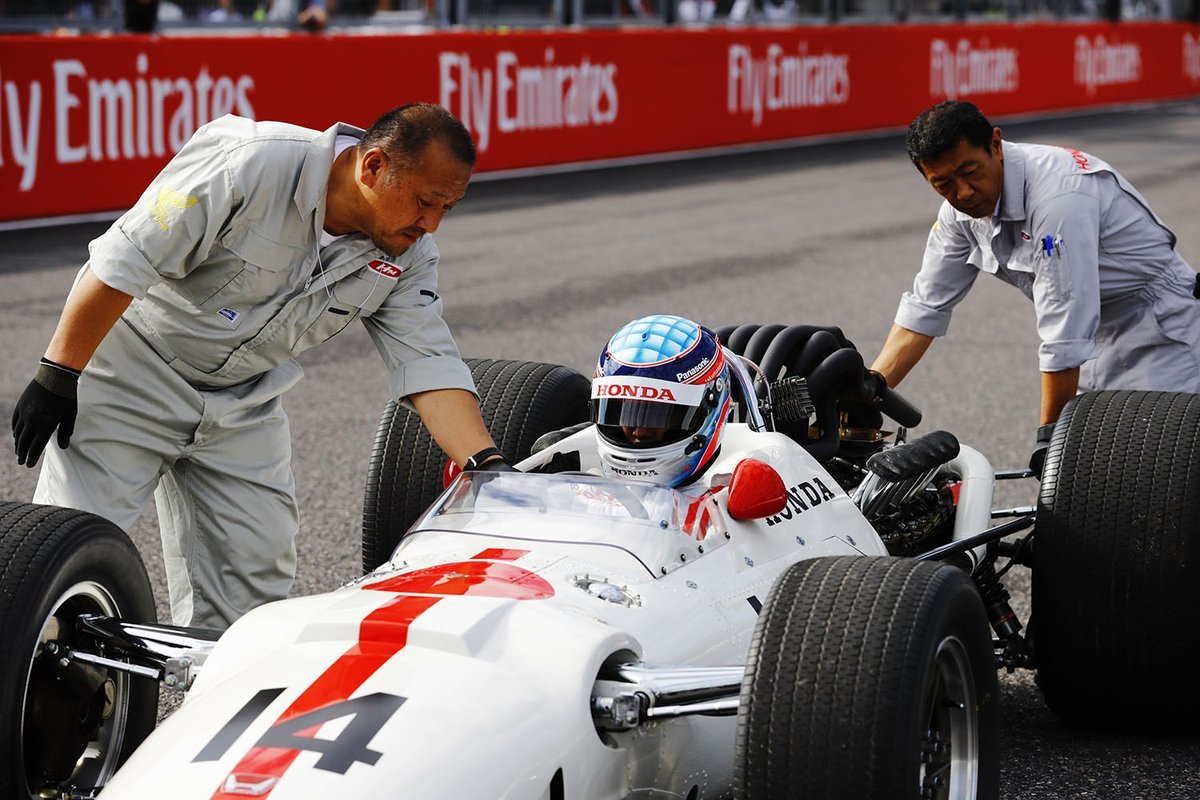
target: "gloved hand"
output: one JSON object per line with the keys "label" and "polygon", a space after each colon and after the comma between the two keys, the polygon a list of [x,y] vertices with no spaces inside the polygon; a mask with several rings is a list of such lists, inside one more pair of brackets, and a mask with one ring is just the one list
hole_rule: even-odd
{"label": "gloved hand", "polygon": [[1054,422],[1039,427],[1037,430],[1035,447],[1030,458],[1029,467],[1040,481],[1045,460],[1054,429]]}
{"label": "gloved hand", "polygon": [[464,471],[496,471],[513,472],[517,471],[508,461],[501,450],[493,446],[480,451],[469,458],[463,468]]}
{"label": "gloved hand", "polygon": [[31,468],[35,466],[55,430],[59,447],[66,450],[74,429],[77,412],[77,384],[80,372],[43,358],[34,377],[17,402],[12,419],[12,424],[17,462]]}
{"label": "gloved hand", "polygon": [[870,394],[869,400],[873,400],[879,398],[888,387],[888,385],[882,374],[877,371],[868,369],[864,376],[864,383]]}

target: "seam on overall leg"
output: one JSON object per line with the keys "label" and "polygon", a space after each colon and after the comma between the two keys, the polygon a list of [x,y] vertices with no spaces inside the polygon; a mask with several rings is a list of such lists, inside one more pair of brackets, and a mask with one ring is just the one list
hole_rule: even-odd
{"label": "seam on overall leg", "polygon": [[184,556],[192,594],[193,618],[193,623],[197,613],[198,601],[203,601],[205,605],[211,608],[211,604],[207,595],[203,590],[202,582],[197,579],[197,571],[192,566],[196,561],[196,554],[199,538],[202,534],[203,527],[200,521],[199,508],[195,493],[189,484],[177,473],[180,485],[190,512],[191,530],[188,542],[188,551]]}

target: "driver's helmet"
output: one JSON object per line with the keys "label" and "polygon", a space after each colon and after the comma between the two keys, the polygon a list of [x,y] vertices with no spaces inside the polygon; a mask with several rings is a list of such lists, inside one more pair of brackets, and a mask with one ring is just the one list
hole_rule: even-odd
{"label": "driver's helmet", "polygon": [[592,385],[592,420],[596,425],[601,470],[607,475],[673,486],[685,483],[703,471],[714,460],[731,406],[730,371],[720,342],[712,331],[682,317],[656,314],[629,322],[613,335],[600,354]]}

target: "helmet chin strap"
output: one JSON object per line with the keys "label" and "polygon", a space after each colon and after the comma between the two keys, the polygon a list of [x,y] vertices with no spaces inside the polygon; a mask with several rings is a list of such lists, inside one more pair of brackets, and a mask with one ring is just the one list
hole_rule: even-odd
{"label": "helmet chin strap", "polygon": [[698,434],[692,438],[692,440],[684,452],[685,455],[690,455],[704,448],[708,440],[706,436],[702,434]]}

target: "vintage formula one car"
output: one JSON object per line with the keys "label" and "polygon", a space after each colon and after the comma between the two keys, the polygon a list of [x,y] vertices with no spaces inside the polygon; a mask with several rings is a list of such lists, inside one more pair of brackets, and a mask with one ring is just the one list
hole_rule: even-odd
{"label": "vintage formula one car", "polygon": [[[364,574],[334,592],[269,604],[248,614],[224,633],[157,625],[146,569],[124,532],[78,510],[0,503],[0,798],[283,798],[378,797],[564,800],[703,798],[994,798],[998,796],[998,669],[1035,668],[1050,707],[1070,719],[1112,725],[1159,726],[1196,719],[1198,638],[1185,622],[1199,609],[1200,397],[1121,391],[1083,395],[1068,406],[1054,432],[1036,509],[992,510],[994,482],[1028,472],[996,473],[984,456],[941,431],[908,442],[888,441],[883,415],[912,427],[921,415],[898,396],[864,380],[863,360],[837,328],[747,325],[718,331],[738,377],[737,415],[701,485],[680,490],[595,475],[595,435],[586,425],[589,380],[562,366],[486,360],[470,361],[492,433],[525,473],[466,472],[442,491],[442,457],[412,414],[392,403],[384,414],[369,470],[363,525]],[[1032,567],[1034,628],[1013,615],[1000,577],[1013,564]],[[160,684],[187,692],[180,707],[155,729]],[[1119,692],[1106,677],[1116,669],[1125,677]]]}

